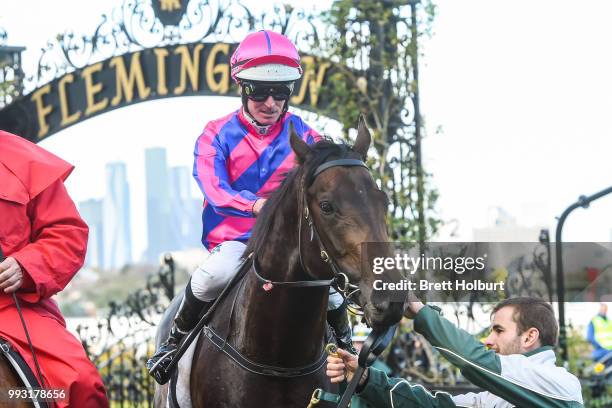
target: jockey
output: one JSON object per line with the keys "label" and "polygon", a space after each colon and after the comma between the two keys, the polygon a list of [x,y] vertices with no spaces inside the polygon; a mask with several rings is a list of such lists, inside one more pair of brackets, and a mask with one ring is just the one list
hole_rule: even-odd
{"label": "jockey", "polygon": [[0,264],[0,337],[9,342],[12,348],[19,352],[38,378],[28,340],[12,295],[17,296],[43,378],[38,380],[47,389],[63,389],[67,398],[56,402],[56,407],[109,407],[102,381],[95,367],[88,358],[79,340],[67,331],[65,322],[52,296],[65,288],[84,262],[89,228],[80,217],[63,183],[74,167],[38,146],[20,137],[0,130],[0,244],[3,254],[8,257]]}
{"label": "jockey", "polygon": [[[206,261],[195,270],[186,288],[183,301],[175,318],[169,337],[146,364],[151,374],[160,384],[166,383],[169,375],[164,374],[183,337],[196,326],[198,319],[211,305],[236,272],[257,217],[270,194],[279,187],[285,175],[294,165],[294,155],[289,142],[289,123],[293,123],[296,133],[311,145],[322,138],[299,117],[288,112],[289,99],[302,73],[298,51],[289,39],[278,33],[266,30],[249,34],[240,44],[231,58],[231,75],[240,87],[242,107],[226,116],[208,123],[195,145],[194,176],[205,197],[202,216],[203,226],[202,242],[211,252]],[[331,288],[327,320],[333,328],[340,346],[353,350],[346,306],[340,294]]]}

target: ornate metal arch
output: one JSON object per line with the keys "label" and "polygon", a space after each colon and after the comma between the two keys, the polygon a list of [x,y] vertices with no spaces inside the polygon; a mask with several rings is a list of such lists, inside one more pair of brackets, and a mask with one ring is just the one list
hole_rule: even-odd
{"label": "ornate metal arch", "polygon": [[[176,53],[184,53],[182,63],[192,63],[199,60],[203,46],[207,53],[216,43],[224,45],[222,53],[213,55],[216,64],[227,62],[235,44],[249,32],[258,29],[271,29],[286,35],[301,49],[318,41],[315,15],[303,9],[297,9],[287,5],[273,4],[263,11],[256,13],[237,0],[124,0],[109,13],[103,15],[91,34],[78,34],[70,30],[49,41],[41,53],[34,72],[27,72],[22,77],[20,94],[0,111],[0,128],[37,142],[69,126],[112,109],[156,98],[189,95],[224,95],[232,86],[231,81],[224,77],[224,66],[215,66],[212,73],[210,66],[203,68],[194,75],[226,82],[223,93],[208,85],[198,88],[192,78],[192,90],[178,93],[143,92],[142,81],[154,82],[159,69],[159,54],[168,55],[170,65]],[[306,73],[296,88],[298,92],[292,101],[293,106],[315,112],[321,108],[318,99],[319,90],[333,67],[329,62],[322,62],[312,56],[304,55],[303,60]],[[110,99],[114,92],[114,102],[103,108],[92,102],[95,98]],[[129,96],[119,102],[121,92]],[[189,70],[189,66],[176,68],[182,71]],[[158,66],[146,71],[157,60]],[[172,78],[176,72],[167,74]]]}

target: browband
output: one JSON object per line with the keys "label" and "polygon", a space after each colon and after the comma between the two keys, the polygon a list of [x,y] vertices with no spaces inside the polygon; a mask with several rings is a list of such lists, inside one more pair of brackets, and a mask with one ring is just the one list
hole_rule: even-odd
{"label": "browband", "polygon": [[315,171],[312,177],[315,177],[327,169],[332,167],[341,166],[360,166],[365,168],[369,170],[368,166],[362,161],[357,159],[338,159],[334,160],[321,164]]}

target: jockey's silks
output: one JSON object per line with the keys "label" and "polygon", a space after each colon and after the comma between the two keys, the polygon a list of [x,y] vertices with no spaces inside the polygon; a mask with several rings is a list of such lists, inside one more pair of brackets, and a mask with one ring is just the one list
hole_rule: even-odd
{"label": "jockey's silks", "polygon": [[202,242],[209,250],[223,241],[234,240],[245,242],[249,239],[255,220],[252,210],[257,198],[268,198],[271,193],[279,187],[285,176],[294,166],[295,157],[289,142],[289,122],[293,123],[296,132],[307,144],[312,144],[321,139],[319,134],[311,128],[299,117],[287,112],[279,122],[266,129],[267,133],[259,134],[260,129],[251,123],[241,109],[226,116],[208,123],[195,145],[193,174],[204,195],[202,218],[203,227]]}

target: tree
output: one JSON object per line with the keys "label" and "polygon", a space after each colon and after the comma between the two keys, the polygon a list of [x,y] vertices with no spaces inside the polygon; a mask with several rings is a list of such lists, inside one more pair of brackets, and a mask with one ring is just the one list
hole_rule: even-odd
{"label": "tree", "polygon": [[21,69],[21,52],[26,48],[22,47],[6,46],[8,36],[4,29],[0,26],[0,109],[9,104],[22,94],[22,89],[23,72]]}
{"label": "tree", "polygon": [[326,24],[326,30],[313,40],[312,48],[316,55],[333,62],[335,68],[321,93],[320,98],[325,100],[321,113],[338,117],[343,126],[345,139],[349,140],[349,129],[356,126],[360,114],[365,114],[372,130],[374,155],[369,164],[379,185],[389,195],[391,220],[390,231],[392,239],[399,241],[418,241],[422,243],[434,234],[440,223],[433,212],[438,193],[430,184],[431,176],[423,170],[420,157],[420,142],[423,125],[418,109],[418,40],[420,36],[429,34],[436,7],[428,0],[423,3],[415,1],[386,0],[382,1],[336,0],[330,10],[322,13],[321,18]]}

